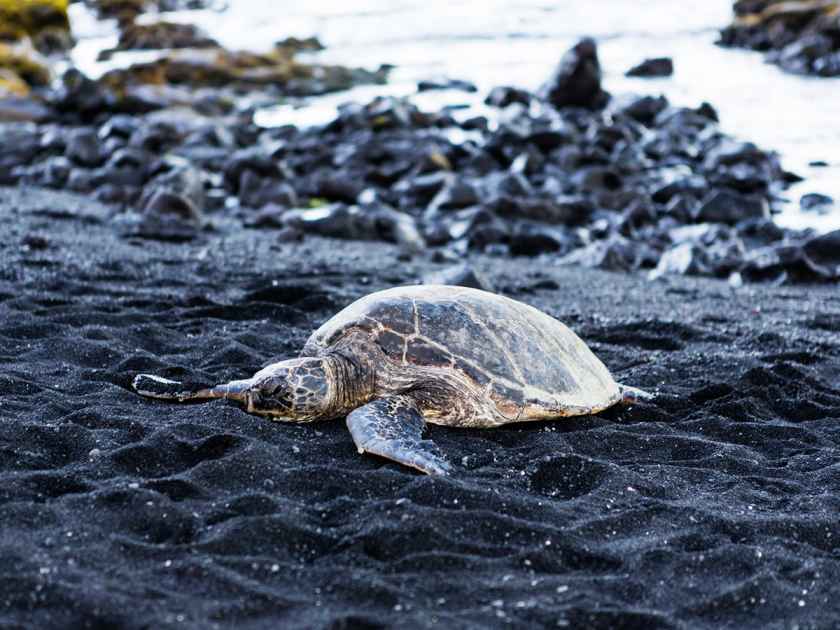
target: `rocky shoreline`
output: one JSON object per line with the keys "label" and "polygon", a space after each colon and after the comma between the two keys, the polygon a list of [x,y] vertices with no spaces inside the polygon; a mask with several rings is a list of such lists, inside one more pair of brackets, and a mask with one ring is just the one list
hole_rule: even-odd
{"label": "rocky shoreline", "polygon": [[167,108],[184,107],[206,115],[219,116],[237,113],[245,100],[252,108],[262,104],[275,104],[285,98],[326,94],[361,84],[386,82],[389,68],[386,64],[375,70],[300,62],[296,57],[302,51],[318,50],[323,46],[314,38],[303,39],[287,38],[276,42],[271,49],[260,53],[226,49],[194,26],[161,20],[139,23],[138,17],[154,9],[158,11],[200,7],[210,3],[177,1],[152,3],[141,0],[90,0],[87,4],[101,18],[115,19],[119,36],[116,48],[99,51],[100,61],[122,52],[143,50],[157,53],[153,60],[123,64],[92,80],[72,66],[59,77],[54,69],[66,65],[68,52],[74,44],[67,14],[68,0],[24,0],[20,6],[0,0],[0,121],[47,123],[57,121],[88,124],[119,114],[136,115]]}
{"label": "rocky shoreline", "polygon": [[[114,207],[114,225],[128,236],[186,241],[231,222],[252,228],[278,230],[278,239],[300,239],[310,235],[399,242],[408,256],[429,252],[438,259],[457,261],[476,251],[502,256],[548,256],[554,261],[620,271],[643,270],[654,278],[671,273],[727,278],[736,285],[746,281],[797,282],[834,281],[840,278],[839,232],[821,235],[778,227],[772,220],[786,186],[800,178],[783,169],[776,154],[719,132],[715,108],[706,102],[693,109],[674,107],[663,97],[613,97],[602,88],[596,42],[584,38],[563,57],[555,72],[535,95],[516,87],[496,87],[485,97],[493,116],[465,115],[454,108],[423,112],[406,99],[378,98],[364,105],[346,105],[333,122],[316,128],[260,128],[252,121],[256,107],[293,95],[312,95],[387,78],[387,66],[374,72],[296,62],[297,52],[319,48],[317,40],[285,39],[264,55],[227,51],[195,28],[163,22],[137,23],[144,3],[100,1],[93,6],[103,16],[117,17],[121,36],[116,50],[167,47],[158,59],[110,71],[93,81],[71,67],[56,85],[47,65],[26,66],[19,55],[9,68],[25,85],[22,92],[0,101],[0,128],[0,184],[40,186],[88,194]],[[669,59],[651,59],[642,74],[673,72]],[[60,19],[60,1],[46,19],[52,33]],[[469,82],[450,82],[446,87],[475,91]],[[818,209],[833,201],[806,199]],[[423,81],[418,92],[443,86]]]}
{"label": "rocky shoreline", "polygon": [[[137,93],[124,90],[121,102],[107,85],[114,75],[91,81],[70,70],[60,88],[46,95],[47,112],[37,124],[0,124],[0,185],[33,185],[93,195],[114,208],[114,225],[126,235],[153,239],[188,240],[228,223],[277,232],[277,239],[298,239],[314,235],[401,243],[407,256],[428,252],[438,259],[455,261],[477,251],[497,256],[547,256],[558,264],[575,264],[619,271],[645,270],[653,278],[671,273],[728,278],[734,285],[747,281],[790,282],[836,281],[840,277],[840,232],[819,235],[779,227],[772,220],[785,187],[799,177],[784,170],[774,153],[723,134],[717,127],[717,112],[708,102],[696,108],[673,107],[663,96],[613,98],[601,88],[601,72],[594,40],[583,40],[566,54],[554,74],[535,95],[519,88],[497,87],[485,98],[494,116],[470,116],[445,108],[431,113],[419,110],[409,99],[380,98],[363,105],[346,105],[329,125],[300,129],[290,126],[262,129],[253,123],[253,111],[217,108],[224,91],[208,90],[216,96],[201,100],[201,92],[191,91],[191,102],[141,106]],[[126,114],[127,94],[134,94],[134,112]],[[190,71],[168,69],[189,82]],[[179,90],[170,78],[161,84]],[[297,41],[288,50],[310,44]]]}
{"label": "rocky shoreline", "polygon": [[724,46],[742,47],[765,52],[768,62],[777,64],[787,72],[822,77],[840,77],[840,2],[829,0],[739,0],[734,3],[735,20],[731,25],[722,30],[719,43]]}

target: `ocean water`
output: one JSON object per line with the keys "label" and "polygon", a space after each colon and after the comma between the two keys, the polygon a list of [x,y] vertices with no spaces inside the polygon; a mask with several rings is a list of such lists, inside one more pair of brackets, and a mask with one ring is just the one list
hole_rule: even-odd
{"label": "ocean water", "polygon": [[[372,0],[352,4],[336,0],[310,0],[305,3],[268,3],[261,0],[230,0],[225,7],[207,11],[188,11],[164,14],[167,20],[197,23],[227,47],[262,51],[284,37],[317,35],[327,50],[306,57],[323,62],[374,68],[383,63],[395,64],[388,86],[362,86],[346,92],[285,104],[260,111],[257,120],[261,125],[318,124],[332,119],[337,105],[350,100],[365,101],[378,94],[405,95],[415,93],[417,80],[445,77],[471,80],[480,88],[477,95],[448,91],[419,94],[415,100],[421,107],[466,103],[481,112],[483,94],[495,85],[513,85],[534,89],[546,78],[565,50],[584,34],[597,38],[607,90],[616,93],[664,94],[675,104],[694,107],[707,100],[718,109],[723,130],[780,153],[785,167],[807,179],[787,191],[785,209],[776,219],[781,225],[826,230],[840,228],[840,202],[830,214],[802,213],[798,201],[804,193],[819,192],[840,199],[840,79],[819,79],[790,75],[765,62],[759,53],[716,47],[718,29],[731,19],[730,0],[707,0],[701,3],[675,3],[664,0],[488,0],[481,2],[442,0]],[[112,66],[155,56],[154,52],[120,54],[106,64],[95,62],[98,50],[116,44],[115,24],[95,21],[81,4],[73,4],[70,11],[79,41],[73,61],[94,76]],[[625,70],[651,55],[674,58],[675,76],[664,79],[626,78]],[[808,165],[816,160],[828,162],[827,168]]]}

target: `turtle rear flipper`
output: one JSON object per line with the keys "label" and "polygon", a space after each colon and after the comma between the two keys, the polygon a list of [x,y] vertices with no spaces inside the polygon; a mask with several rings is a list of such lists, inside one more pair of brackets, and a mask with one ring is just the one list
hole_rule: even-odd
{"label": "turtle rear flipper", "polygon": [[380,398],[351,412],[347,418],[347,426],[360,453],[371,453],[417,469],[427,474],[446,475],[451,471],[451,465],[447,462],[433,442],[421,438],[426,423],[414,400],[407,396],[398,395]]}
{"label": "turtle rear flipper", "polygon": [[647,402],[655,399],[656,395],[640,389],[633,387],[619,384],[619,390],[621,395],[620,404],[627,406],[631,406],[640,402]]}

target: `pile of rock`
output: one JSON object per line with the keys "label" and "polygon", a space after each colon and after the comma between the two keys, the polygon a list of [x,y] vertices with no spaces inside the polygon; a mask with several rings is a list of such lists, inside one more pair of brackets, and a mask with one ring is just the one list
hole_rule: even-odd
{"label": "pile of rock", "polygon": [[9,97],[24,97],[29,95],[34,88],[47,86],[52,78],[47,65],[28,42],[12,44],[0,43],[0,98]]}
{"label": "pile of rock", "polygon": [[100,18],[116,19],[122,23],[131,23],[142,13],[153,11],[160,12],[211,8],[224,3],[217,0],[84,0],[85,4],[95,11]]}
{"label": "pile of rock", "polygon": [[227,50],[194,25],[162,21],[138,23],[137,16],[151,9],[166,10],[202,8],[213,3],[206,0],[88,0],[100,16],[116,18],[120,34],[116,48],[100,51],[100,59],[109,59],[121,51],[140,50],[157,50],[161,52],[154,61],[139,63],[109,72],[99,81],[97,87],[106,93],[105,100],[113,110],[127,112],[144,111],[177,105],[186,105],[206,110],[209,105],[216,111],[229,111],[237,96],[247,91],[250,98],[276,101],[278,97],[321,94],[332,91],[343,90],[360,83],[383,83],[387,77],[387,66],[373,72],[346,67],[302,63],[295,58],[300,50],[317,50],[323,47],[314,39],[289,39],[278,42],[273,49],[261,54]]}
{"label": "pile of rock", "polygon": [[67,0],[0,0],[0,120],[41,120],[48,116],[45,106],[40,102],[39,94],[49,85],[53,78],[47,55],[66,52],[73,44],[67,13]]}
{"label": "pile of rock", "polygon": [[44,89],[55,79],[50,69],[51,63],[41,53],[65,52],[73,45],[67,14],[67,0],[0,0],[0,121],[29,120],[39,122],[60,115],[65,119],[87,122],[98,116],[120,113],[137,113],[178,106],[216,115],[233,111],[235,102],[246,92],[252,103],[276,103],[280,97],[316,95],[341,90],[363,83],[385,83],[389,67],[383,66],[374,71],[340,66],[303,63],[296,58],[300,50],[316,50],[322,47],[315,39],[285,39],[263,54],[227,50],[195,26],[162,21],[138,23],[135,18],[148,9],[169,10],[198,7],[209,3],[186,0],[88,0],[101,17],[117,18],[119,40],[115,48],[101,52],[101,58],[109,58],[124,50],[158,50],[154,60],[115,69],[94,81],[71,69],[63,78],[63,87],[56,92]]}
{"label": "pile of rock", "polygon": [[47,85],[51,77],[45,60],[41,54],[53,52],[57,48],[65,50],[72,45],[67,14],[67,0],[0,0],[0,98],[11,96],[27,96],[33,88]]}
{"label": "pile of rock", "polygon": [[836,0],[739,0],[733,4],[736,15],[735,22],[721,32],[720,45],[744,47],[768,52],[768,60],[793,73],[831,77],[840,76],[840,3]]}
{"label": "pile of rock", "polygon": [[169,51],[156,60],[108,72],[97,83],[97,87],[107,94],[112,107],[124,112],[148,111],[176,105],[193,107],[200,110],[210,106],[219,111],[231,111],[237,98],[246,92],[252,100],[273,103],[282,97],[316,95],[347,89],[355,85],[366,83],[385,83],[389,67],[383,66],[374,71],[331,65],[321,65],[297,62],[295,56],[298,50],[281,42],[270,51],[262,54],[229,50],[212,46]]}
{"label": "pile of rock", "polygon": [[67,12],[68,0],[0,0],[0,41],[7,42],[29,41],[35,49],[45,54],[69,49],[73,44]]}
{"label": "pile of rock", "polygon": [[674,67],[673,60],[669,57],[659,57],[646,59],[630,69],[625,74],[629,77],[668,77],[673,75],[674,71]]}
{"label": "pile of rock", "polygon": [[201,237],[203,229],[222,229],[232,223],[276,232],[278,240],[301,239],[307,234],[398,242],[409,256],[428,251],[437,259],[456,261],[476,250],[499,256],[542,256],[550,263],[587,265],[613,270],[645,270],[654,277],[672,273],[730,277],[734,283],[753,280],[806,281],[840,278],[838,234],[821,236],[779,228],[771,219],[780,191],[797,177],[782,170],[776,155],[720,133],[714,108],[705,103],[696,108],[672,107],[664,97],[611,98],[601,87],[597,50],[589,39],[571,49],[549,81],[535,95],[518,88],[496,87],[486,100],[498,108],[496,117],[455,118],[451,110],[423,112],[407,100],[388,98],[342,107],[336,119],[323,127],[260,129],[247,117],[210,117],[191,111],[167,109],[143,115],[94,116],[89,122],[55,120],[51,124],[0,127],[0,183],[46,186],[88,193],[115,206],[115,220],[127,236],[177,240]]}

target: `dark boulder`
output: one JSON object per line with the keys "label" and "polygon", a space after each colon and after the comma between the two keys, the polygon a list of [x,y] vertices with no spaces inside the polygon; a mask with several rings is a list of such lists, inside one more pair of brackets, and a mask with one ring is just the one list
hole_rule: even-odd
{"label": "dark boulder", "polygon": [[253,171],[245,170],[240,178],[239,191],[240,202],[245,206],[256,208],[261,208],[268,204],[277,204],[290,208],[298,205],[298,197],[294,188],[289,183],[261,177]]}
{"label": "dark boulder", "polygon": [[641,123],[646,126],[652,126],[657,116],[668,107],[668,100],[663,96],[643,96],[630,99],[626,99],[616,106],[617,111]]}
{"label": "dark boulder", "polygon": [[427,216],[433,216],[441,210],[450,210],[463,208],[477,204],[480,200],[480,193],[477,187],[470,181],[462,177],[458,177],[450,175],[446,179],[444,184],[432,200],[429,205],[427,212]]}
{"label": "dark boulder", "polygon": [[176,218],[184,223],[199,227],[203,222],[203,212],[205,196],[204,191],[204,180],[201,172],[188,164],[172,163],[165,163],[166,170],[161,173],[147,185],[140,203],[145,217]]}
{"label": "dark boulder", "polygon": [[353,240],[384,240],[400,244],[407,253],[418,253],[425,248],[425,241],[420,232],[413,217],[382,204],[377,204],[366,207],[337,203],[317,208],[290,210],[283,215],[284,226],[306,233]]}
{"label": "dark boulder", "polygon": [[666,275],[705,275],[709,272],[708,257],[704,248],[696,243],[684,242],[670,248],[663,253],[655,269],[651,270],[648,275],[649,279],[653,280]]}
{"label": "dark boulder", "polygon": [[181,141],[182,136],[175,124],[161,120],[140,126],[133,132],[129,142],[130,146],[138,148],[155,153],[161,154],[177,145]]}
{"label": "dark boulder", "polygon": [[447,183],[451,176],[443,170],[431,173],[406,177],[393,185],[391,190],[403,200],[405,206],[414,206],[423,207],[427,206],[437,194]]}
{"label": "dark boulder", "polygon": [[696,222],[704,222],[734,224],[742,220],[759,218],[769,216],[769,207],[765,198],[753,196],[747,196],[726,190],[721,190],[710,193],[697,208],[693,217]]}
{"label": "dark boulder", "polygon": [[814,60],[812,66],[815,73],[820,76],[825,77],[836,77],[840,76],[840,51],[837,51]]}
{"label": "dark boulder", "polygon": [[832,197],[817,193],[809,193],[802,196],[800,200],[800,206],[803,211],[824,214],[830,212],[834,206],[834,201]]}
{"label": "dark boulder", "polygon": [[551,224],[560,224],[572,226],[585,224],[591,217],[595,209],[594,205],[583,196],[562,195],[564,196],[544,197],[535,196],[529,197],[521,197],[501,196],[486,205],[491,208],[500,216],[513,219],[524,219]]}
{"label": "dark boulder", "polygon": [[279,177],[280,173],[275,160],[260,146],[236,151],[230,158],[224,168],[224,178],[228,188],[234,192],[238,192],[243,172],[252,171],[258,175],[266,177]]}
{"label": "dark boulder", "polygon": [[2,96],[0,99],[0,123],[5,122],[33,122],[40,123],[47,122],[55,116],[55,112],[38,98],[27,96]]}
{"label": "dark boulder", "polygon": [[438,80],[422,80],[418,82],[418,92],[422,92],[436,90],[457,90],[472,93],[477,92],[477,87],[471,82],[465,80],[455,79],[440,79]]}
{"label": "dark boulder", "polygon": [[800,246],[784,244],[782,245],[771,245],[749,251],[745,258],[745,262],[739,273],[743,279],[753,282],[772,282],[781,284],[791,279],[789,274],[793,273],[795,277],[799,278],[812,276],[806,263]]}
{"label": "dark boulder", "polygon": [[128,140],[137,130],[141,123],[136,117],[123,114],[118,114],[108,118],[99,128],[98,133],[99,138],[104,141],[111,138],[119,138],[123,140]]}
{"label": "dark boulder", "polygon": [[92,80],[75,68],[71,68],[62,76],[61,85],[50,96],[50,103],[57,111],[79,118],[84,121],[92,120],[99,114],[114,109],[116,102],[115,96],[103,87],[101,83]]}
{"label": "dark boulder", "polygon": [[618,225],[619,232],[624,236],[630,237],[647,226],[652,225],[657,221],[658,216],[656,211],[652,204],[644,199],[638,198],[633,201],[622,211],[621,218]]}
{"label": "dark boulder", "polygon": [[674,71],[674,67],[672,59],[668,57],[660,57],[647,59],[632,68],[626,72],[626,76],[631,77],[664,77],[671,76]]}
{"label": "dark boulder", "polygon": [[709,170],[714,170],[742,163],[757,165],[764,163],[769,155],[751,142],[742,142],[731,139],[724,139],[715,146],[707,151],[704,160],[704,167]]}
{"label": "dark boulder", "polygon": [[768,245],[781,240],[785,237],[785,230],[768,217],[759,217],[761,218],[749,219],[738,222],[735,227],[739,237],[741,238],[752,247]]}
{"label": "dark boulder", "polygon": [[789,44],[779,51],[768,55],[768,61],[776,63],[789,72],[797,74],[807,74],[813,72],[814,61],[831,53],[833,49],[833,40],[823,33],[813,33],[804,36]]}
{"label": "dark boulder", "polygon": [[283,218],[284,214],[287,212],[288,208],[276,204],[270,203],[245,218],[244,225],[251,228],[285,229],[286,225]]}
{"label": "dark boulder", "polygon": [[630,271],[636,269],[640,266],[642,257],[639,248],[639,244],[630,241],[620,236],[616,235],[604,240],[595,241],[584,247],[578,249],[565,256],[558,261],[559,264],[567,265],[572,264],[614,271]]}
{"label": "dark boulder", "polygon": [[734,229],[723,225],[706,223],[679,227],[668,231],[668,236],[674,245],[662,254],[655,269],[649,274],[653,278],[666,274],[726,276],[741,267],[744,258],[745,246]]}
{"label": "dark boulder", "polygon": [[489,278],[483,273],[467,263],[464,263],[446,268],[440,271],[427,274],[423,278],[423,284],[432,284],[462,286],[490,292],[495,292],[496,290]]}
{"label": "dark boulder", "polygon": [[352,204],[357,202],[360,195],[365,187],[365,183],[360,177],[356,176],[349,172],[335,171],[319,175],[314,180],[314,186],[313,195],[330,201],[334,201]]}
{"label": "dark boulder", "polygon": [[122,50],[151,50],[189,48],[202,48],[219,47],[218,43],[197,27],[191,24],[160,21],[147,24],[139,24],[135,22],[128,23],[121,29],[118,43],[115,49],[101,51],[100,59],[109,59],[114,52]]}
{"label": "dark boulder", "polygon": [[199,224],[201,220],[201,215],[199,210],[189,198],[163,189],[158,189],[151,193],[143,207],[143,213],[147,215],[154,215],[158,217],[174,217],[187,223]]}
{"label": "dark boulder", "polygon": [[840,279],[840,229],[807,240],[803,247],[804,254],[814,270],[826,279]]}
{"label": "dark boulder", "polygon": [[515,256],[535,256],[545,253],[556,253],[562,255],[579,244],[579,239],[567,229],[557,226],[550,226],[537,223],[520,223],[510,237],[509,248],[510,253]]}
{"label": "dark boulder", "polygon": [[498,86],[493,88],[485,99],[485,104],[495,107],[503,108],[515,103],[518,103],[525,106],[529,105],[532,97],[530,93],[525,90],[508,86]]}
{"label": "dark boulder", "polygon": [[[121,219],[124,236],[177,242],[193,240],[204,227],[212,227],[205,223],[203,211],[204,203],[204,182],[201,172],[187,164],[162,159],[159,172],[153,180],[146,185],[138,204],[141,209],[139,215],[132,213]],[[109,186],[102,194],[119,194],[119,187]]]}
{"label": "dark boulder", "polygon": [[551,77],[539,89],[538,96],[557,108],[562,108],[572,106],[595,110],[603,108],[609,100],[609,95],[601,88],[601,72],[595,40],[585,37],[564,55]]}
{"label": "dark boulder", "polygon": [[81,166],[92,167],[100,165],[104,160],[97,135],[92,129],[83,128],[75,130],[69,134],[66,147],[66,157]]}
{"label": "dark boulder", "polygon": [[478,249],[484,249],[488,244],[502,242],[508,239],[510,230],[507,223],[498,217],[491,209],[481,206],[475,206],[456,211],[449,212],[434,219],[426,221],[425,230],[426,238],[430,244],[440,245],[452,241],[463,241]]}

